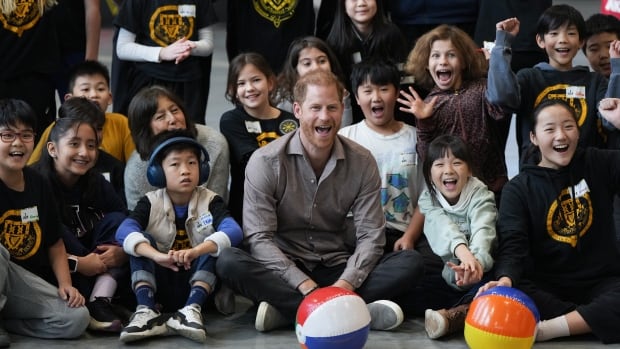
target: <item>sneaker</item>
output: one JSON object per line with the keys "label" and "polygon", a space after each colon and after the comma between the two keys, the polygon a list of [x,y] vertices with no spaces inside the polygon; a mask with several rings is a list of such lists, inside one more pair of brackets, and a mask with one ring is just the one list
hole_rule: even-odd
{"label": "sneaker", "polygon": [[196,304],[188,305],[180,309],[167,320],[166,325],[175,332],[185,337],[201,343],[206,342],[206,331],[204,327],[201,311],[201,307]]}
{"label": "sneaker", "polygon": [[378,300],[367,305],[371,319],[370,328],[373,330],[390,330],[399,326],[404,321],[404,315],[402,310],[398,304],[388,300]]}
{"label": "sneaker", "polygon": [[469,309],[469,304],[464,304],[453,308],[437,310],[427,309],[425,312],[425,329],[429,338],[434,339],[463,330],[468,309]]}
{"label": "sneaker", "polygon": [[8,333],[4,328],[0,322],[0,348],[5,348],[10,346],[10,338]]}
{"label": "sneaker", "polygon": [[88,328],[95,331],[116,332],[120,332],[122,329],[122,321],[114,311],[109,299],[105,297],[96,297],[95,300],[86,304],[90,314],[90,319]]}
{"label": "sneaker", "polygon": [[167,334],[168,330],[166,326],[166,317],[164,317],[157,312],[145,306],[138,306],[136,312],[131,316],[129,324],[123,329],[120,335],[120,341],[125,342],[130,342],[154,336]]}
{"label": "sneaker", "polygon": [[255,327],[257,331],[264,332],[283,327],[291,324],[277,309],[268,303],[263,301],[258,307],[255,322]]}

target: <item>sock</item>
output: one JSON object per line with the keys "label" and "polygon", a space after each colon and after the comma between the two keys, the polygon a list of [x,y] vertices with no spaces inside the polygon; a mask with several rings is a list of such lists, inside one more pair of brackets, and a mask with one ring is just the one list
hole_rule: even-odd
{"label": "sock", "polygon": [[108,272],[97,277],[96,281],[90,296],[89,301],[90,302],[94,301],[96,297],[97,298],[104,297],[110,299],[112,298],[115,292],[117,287],[117,282]]}
{"label": "sock", "polygon": [[186,305],[196,304],[202,307],[207,298],[208,294],[207,290],[200,286],[192,286],[189,296],[185,305],[188,306]]}
{"label": "sock", "polygon": [[536,335],[536,341],[546,341],[555,338],[561,337],[570,336],[569,327],[565,316],[561,316],[548,320],[542,321],[538,323]]}
{"label": "sock", "polygon": [[155,304],[154,291],[152,287],[148,285],[140,285],[135,291],[138,306],[139,305],[143,305],[148,307],[154,310],[155,308]]}

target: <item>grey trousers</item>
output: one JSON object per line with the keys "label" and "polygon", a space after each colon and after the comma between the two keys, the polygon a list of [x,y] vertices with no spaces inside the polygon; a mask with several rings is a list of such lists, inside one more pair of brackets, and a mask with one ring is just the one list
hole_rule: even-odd
{"label": "grey trousers", "polygon": [[10,261],[10,255],[4,246],[0,245],[0,319],[5,329],[11,332],[27,336],[52,339],[57,338],[73,338],[81,336],[88,325],[90,317],[86,307],[70,308],[65,301],[60,298],[56,287],[16,264]]}

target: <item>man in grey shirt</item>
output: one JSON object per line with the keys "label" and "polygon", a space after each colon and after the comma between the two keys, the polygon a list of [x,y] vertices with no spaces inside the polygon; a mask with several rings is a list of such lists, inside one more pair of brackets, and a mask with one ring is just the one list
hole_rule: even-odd
{"label": "man in grey shirt", "polygon": [[[298,130],[288,134],[257,150],[249,160],[246,171],[243,217],[245,242],[250,252],[239,249],[225,249],[220,254],[216,268],[219,277],[233,290],[259,304],[255,324],[257,331],[266,331],[294,323],[296,311],[304,297],[319,287],[336,286],[357,292],[368,303],[372,329],[387,330],[397,327],[403,320],[403,313],[399,305],[389,300],[406,295],[423,273],[422,258],[415,250],[404,250],[383,255],[385,220],[381,204],[379,175],[377,165],[371,153],[356,143],[338,135],[343,111],[343,86],[332,73],[316,72],[303,77],[296,83],[294,113],[301,123]],[[353,214],[352,228],[347,229],[347,214]],[[353,235],[354,244],[347,244],[349,235]]]}

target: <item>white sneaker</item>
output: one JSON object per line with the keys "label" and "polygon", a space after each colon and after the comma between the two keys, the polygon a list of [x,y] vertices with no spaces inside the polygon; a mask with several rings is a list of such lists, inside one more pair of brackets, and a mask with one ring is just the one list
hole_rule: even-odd
{"label": "white sneaker", "polygon": [[196,304],[191,304],[180,309],[167,320],[166,325],[177,333],[185,337],[201,343],[206,342],[206,333],[201,312],[201,307]]}
{"label": "white sneaker", "polygon": [[165,318],[161,316],[161,314],[145,306],[138,306],[137,310],[131,317],[129,323],[121,332],[119,340],[123,342],[130,342],[154,336],[167,334],[167,330]]}
{"label": "white sneaker", "polygon": [[404,315],[402,310],[399,305],[394,302],[387,300],[379,300],[374,302],[367,304],[371,319],[370,328],[373,330],[390,330],[399,326],[404,320]]}
{"label": "white sneaker", "polygon": [[453,308],[436,310],[428,309],[425,312],[425,330],[430,339],[436,339],[456,332],[463,331],[467,312],[469,308],[469,304],[464,304]]}
{"label": "white sneaker", "polygon": [[264,332],[283,327],[291,324],[277,309],[268,303],[263,301],[259,305],[255,321],[255,327],[257,331]]}

